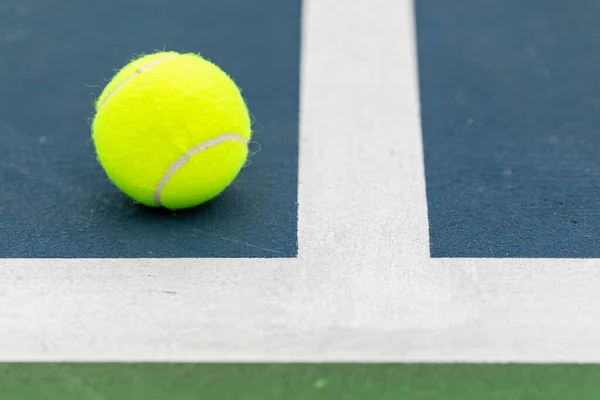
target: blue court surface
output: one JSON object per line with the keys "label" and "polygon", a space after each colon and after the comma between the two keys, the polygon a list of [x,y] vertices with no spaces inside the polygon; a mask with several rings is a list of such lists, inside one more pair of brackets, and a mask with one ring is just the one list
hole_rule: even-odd
{"label": "blue court surface", "polygon": [[431,252],[434,257],[484,257],[599,258],[598,240],[600,211],[597,193],[600,175],[600,108],[598,74],[600,67],[596,21],[600,14],[600,7],[595,1],[470,1],[450,2],[425,0],[416,2],[423,125],[430,228]]}
{"label": "blue court surface", "polygon": [[[589,0],[352,0],[229,0],[135,1],[2,0],[0,12],[0,361],[40,362],[260,362],[543,363],[600,362],[600,59],[600,2]],[[136,205],[111,183],[96,159],[90,129],[95,100],[116,70],[137,55],[163,49],[199,53],[222,67],[238,83],[252,113],[253,131],[249,160],[233,184],[216,199],[193,210],[173,212]]]}

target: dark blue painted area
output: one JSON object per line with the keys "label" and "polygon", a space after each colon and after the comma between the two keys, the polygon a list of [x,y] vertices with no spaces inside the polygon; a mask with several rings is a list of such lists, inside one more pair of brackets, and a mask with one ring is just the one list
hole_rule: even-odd
{"label": "dark blue painted area", "polygon": [[[169,0],[38,1],[3,0],[0,6],[0,258],[58,257],[292,257],[296,255],[298,116],[301,0],[261,0],[179,1],[176,6]],[[90,138],[89,119],[93,114],[93,101],[112,74],[134,55],[165,48],[169,50],[199,52],[225,69],[242,88],[254,118],[254,138],[262,147],[232,186],[220,197],[198,209],[174,214],[137,206],[112,186],[97,163]]]}
{"label": "dark blue painted area", "polygon": [[416,0],[416,10],[420,81],[431,247],[432,257],[546,257],[577,258],[600,257],[600,2],[593,0]]}

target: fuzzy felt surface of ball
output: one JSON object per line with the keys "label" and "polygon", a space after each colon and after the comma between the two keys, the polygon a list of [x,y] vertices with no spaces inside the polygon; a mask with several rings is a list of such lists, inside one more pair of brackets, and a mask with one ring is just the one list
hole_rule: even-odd
{"label": "fuzzy felt surface of ball", "polygon": [[123,192],[136,202],[152,207],[162,207],[173,210],[191,208],[207,202],[225,190],[239,174],[248,156],[248,143],[251,138],[251,122],[248,108],[236,83],[220,67],[196,54],[171,52],[157,52],[134,59],[117,72],[104,89],[95,104],[95,114],[92,124],[92,137],[98,159],[110,180]]}

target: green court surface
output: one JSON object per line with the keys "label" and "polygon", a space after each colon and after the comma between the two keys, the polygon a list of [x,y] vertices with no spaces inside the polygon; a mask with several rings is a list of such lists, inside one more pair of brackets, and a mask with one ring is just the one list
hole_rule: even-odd
{"label": "green court surface", "polygon": [[185,399],[235,399],[266,400],[270,399],[305,400],[333,399],[356,400],[360,399],[385,400],[389,399],[498,400],[595,400],[600,398],[600,367],[592,365],[402,364],[165,364],[3,364],[0,368],[0,400],[84,400],[125,399],[132,400]]}

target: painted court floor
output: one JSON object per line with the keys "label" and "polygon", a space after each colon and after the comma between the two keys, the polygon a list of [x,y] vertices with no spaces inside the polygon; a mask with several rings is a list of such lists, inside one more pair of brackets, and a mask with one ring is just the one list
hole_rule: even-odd
{"label": "painted court floor", "polygon": [[[591,0],[456,0],[329,0],[181,1],[176,8],[168,0],[86,2],[5,0],[0,6],[0,399],[134,399],[185,398],[394,399],[596,399],[600,394],[600,246],[600,196],[600,55],[599,4]],[[110,77],[133,56],[161,49],[199,53],[224,68],[240,86],[254,119],[250,162],[223,195],[198,209],[173,213],[134,204],[113,186],[96,160],[90,130],[94,101]]]}

